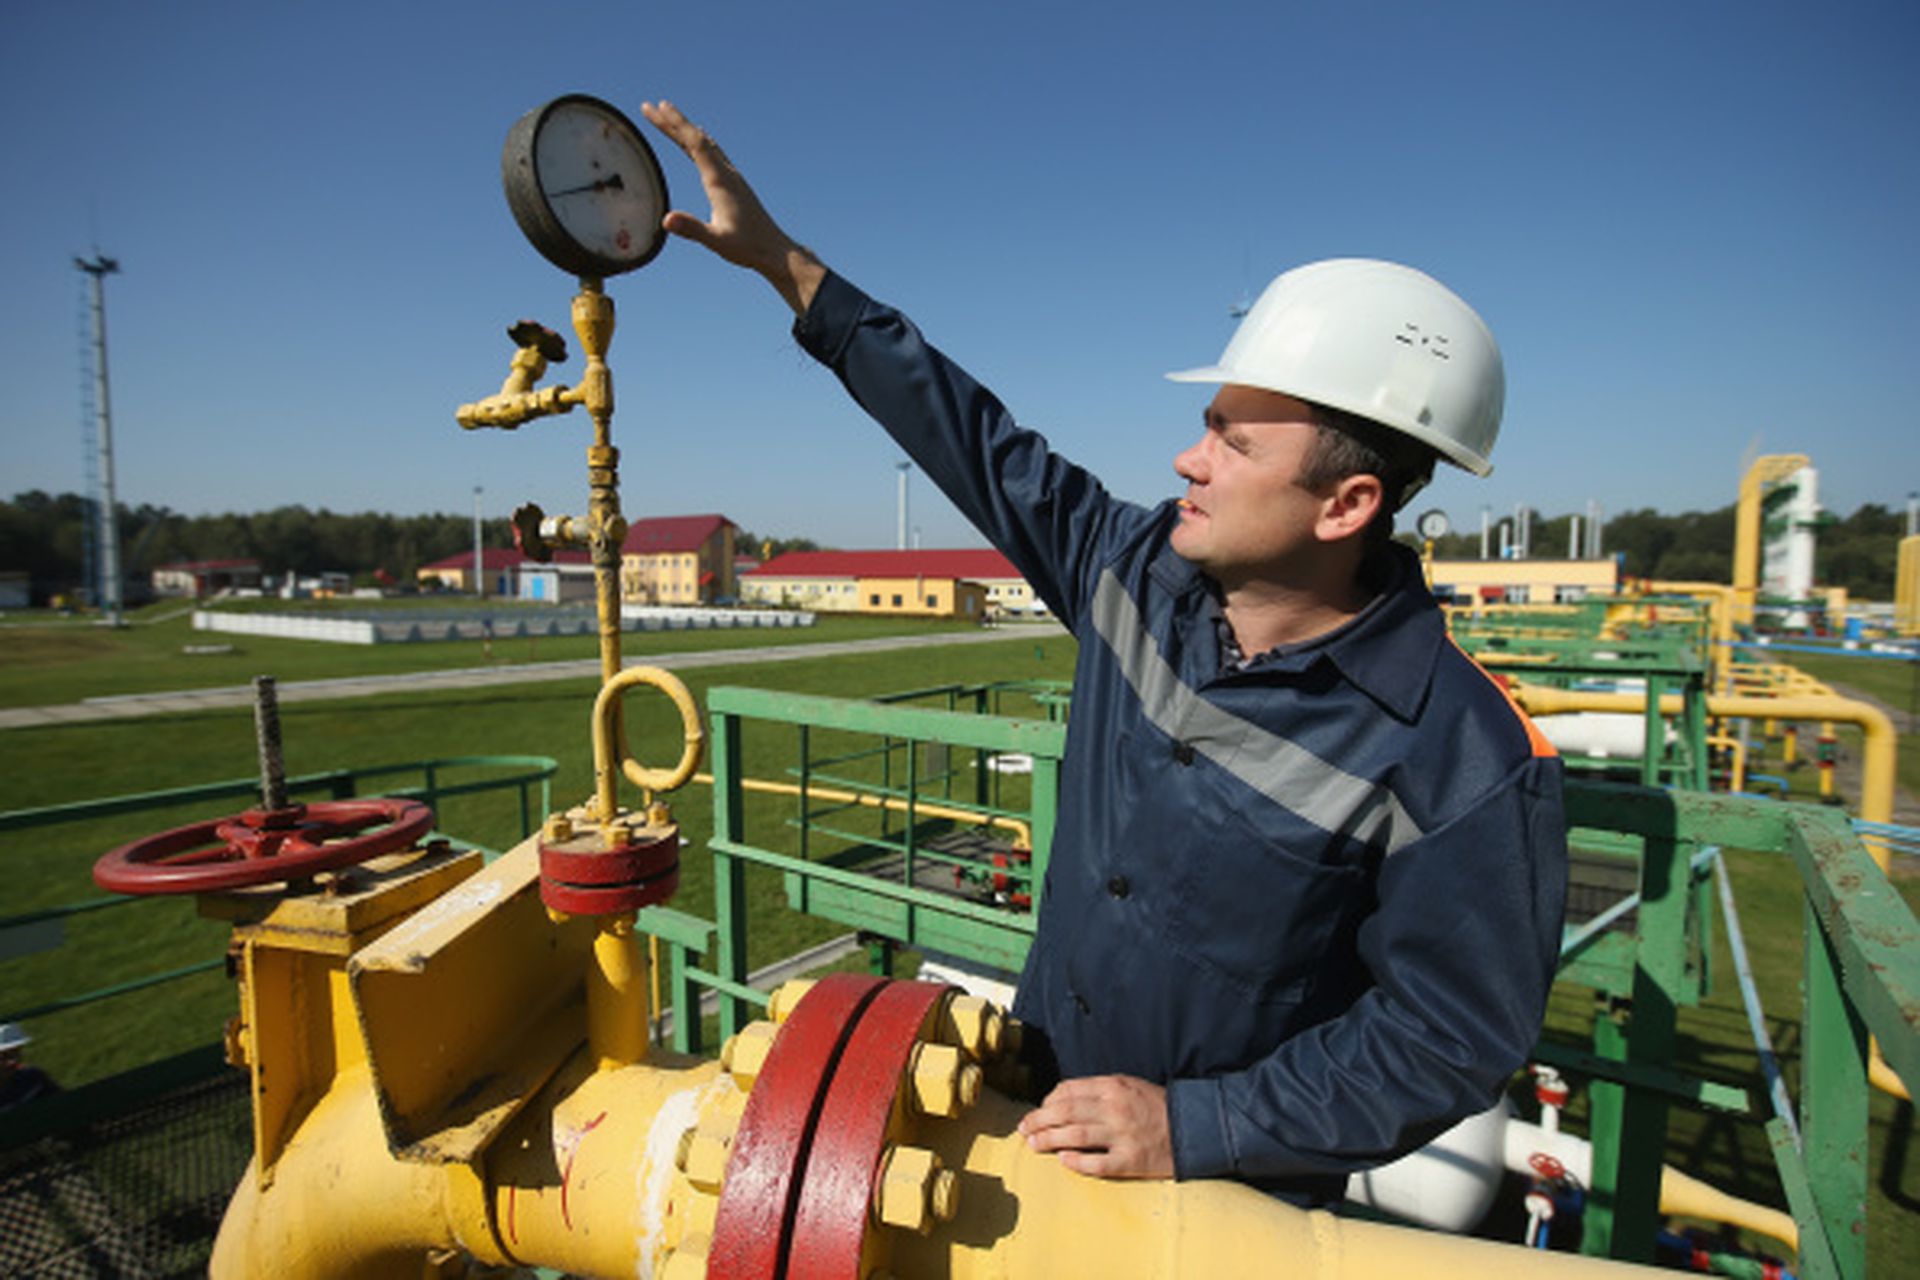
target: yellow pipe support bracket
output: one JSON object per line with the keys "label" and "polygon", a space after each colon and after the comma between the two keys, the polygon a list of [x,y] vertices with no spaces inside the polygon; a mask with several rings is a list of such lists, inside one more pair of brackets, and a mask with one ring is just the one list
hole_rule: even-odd
{"label": "yellow pipe support bracket", "polygon": [[[610,821],[617,813],[616,770],[644,792],[643,803],[650,804],[654,793],[676,790],[692,778],[703,756],[705,733],[695,701],[683,682],[664,669],[648,666],[624,670],[604,682],[593,709],[593,738],[599,821]],[[671,698],[680,712],[684,729],[684,750],[678,763],[671,769],[648,769],[633,758],[622,733],[619,712],[623,693],[635,684],[655,687]]]}

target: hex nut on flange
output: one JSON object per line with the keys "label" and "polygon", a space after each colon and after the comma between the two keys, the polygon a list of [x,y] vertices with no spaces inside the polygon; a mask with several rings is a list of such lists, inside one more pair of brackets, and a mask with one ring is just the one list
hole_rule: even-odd
{"label": "hex nut on flange", "polygon": [[728,1071],[740,1089],[750,1089],[757,1078],[778,1034],[779,1028],[770,1021],[755,1021],[743,1029],[723,1045],[720,1058],[723,1069]]}
{"label": "hex nut on flange", "polygon": [[921,1114],[955,1118],[978,1100],[982,1079],[981,1067],[966,1058],[959,1047],[950,1044],[922,1043],[915,1046],[909,1061],[910,1097],[915,1107]]}
{"label": "hex nut on flange", "polygon": [[899,1227],[923,1234],[931,1231],[934,1221],[931,1205],[933,1187],[940,1169],[938,1157],[929,1149],[901,1145],[888,1148],[883,1154],[875,1189],[874,1214],[880,1224]]}
{"label": "hex nut on flange", "polygon": [[664,1265],[658,1273],[660,1280],[704,1280],[707,1270],[710,1239],[698,1236],[690,1236],[668,1255]]}
{"label": "hex nut on flange", "polygon": [[693,1187],[705,1193],[716,1194],[722,1186],[731,1152],[731,1135],[715,1132],[707,1128],[696,1126],[683,1136],[680,1147],[676,1154],[676,1163]]}
{"label": "hex nut on flange", "polygon": [[784,1023],[799,1003],[815,984],[814,979],[793,979],[772,991],[767,1011],[769,1018],[778,1025]]}
{"label": "hex nut on flange", "polygon": [[947,1042],[958,1045],[978,1061],[996,1057],[1002,1051],[1006,1017],[999,1008],[981,997],[966,995],[957,995],[947,1002],[941,1016],[941,1038]]}

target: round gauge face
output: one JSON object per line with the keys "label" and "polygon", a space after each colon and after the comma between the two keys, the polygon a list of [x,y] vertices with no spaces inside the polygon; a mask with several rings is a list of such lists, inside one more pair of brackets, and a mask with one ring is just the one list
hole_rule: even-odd
{"label": "round gauge face", "polygon": [[1416,529],[1424,539],[1436,540],[1448,533],[1450,528],[1450,523],[1444,512],[1436,508],[1422,513],[1416,521]]}
{"label": "round gauge face", "polygon": [[502,157],[503,180],[509,204],[521,229],[539,252],[554,264],[579,276],[605,277],[633,270],[653,260],[665,241],[661,221],[669,205],[664,178],[651,148],[630,120],[612,105],[584,95],[567,95],[529,113],[511,128]]}

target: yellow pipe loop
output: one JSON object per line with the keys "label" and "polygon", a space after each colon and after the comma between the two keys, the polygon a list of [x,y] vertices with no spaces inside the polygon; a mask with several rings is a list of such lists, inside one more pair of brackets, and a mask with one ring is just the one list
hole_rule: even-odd
{"label": "yellow pipe loop", "polygon": [[[681,680],[661,668],[646,666],[627,669],[606,680],[596,699],[593,714],[593,736],[599,819],[609,821],[617,812],[615,762],[630,782],[643,790],[645,802],[650,803],[654,792],[674,791],[692,778],[704,752],[705,734],[694,699]],[[678,763],[671,769],[648,769],[633,758],[621,732],[620,713],[621,697],[627,689],[644,683],[665,692],[678,708],[684,728],[684,750]]]}

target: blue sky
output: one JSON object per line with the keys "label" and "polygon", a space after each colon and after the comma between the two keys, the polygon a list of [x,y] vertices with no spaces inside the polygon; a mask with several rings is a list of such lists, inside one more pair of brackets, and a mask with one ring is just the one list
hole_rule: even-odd
{"label": "blue sky", "polygon": [[[584,414],[506,432],[461,432],[451,410],[497,388],[510,353],[503,328],[523,315],[563,328],[573,285],[522,241],[498,187],[498,148],[516,116],[561,92],[590,91],[627,108],[665,95],[714,130],[788,227],[855,282],[902,307],[1026,420],[1128,497],[1149,502],[1177,492],[1169,460],[1193,436],[1207,389],[1164,382],[1163,371],[1212,361],[1232,329],[1227,309],[1285,267],[1337,254],[1396,258],[1438,275],[1482,311],[1505,349],[1510,395],[1491,480],[1449,472],[1420,500],[1475,528],[1482,508],[1705,510],[1732,502],[1743,454],[1810,453],[1829,509],[1903,503],[1920,484],[1920,362],[1911,351],[1920,286],[1919,6],[1911,4],[1555,3],[951,4],[832,0],[798,4],[73,3],[13,6],[0,49],[0,89],[11,149],[0,209],[0,491],[81,487],[78,252],[105,251],[124,265],[108,285],[119,496],[195,513],[300,503],[339,510],[471,511],[476,484],[491,515],[532,499],[553,512],[585,509]],[[898,451],[789,340],[784,308],[762,284],[677,241],[649,268],[611,283],[621,318],[612,353],[628,515],[720,511],[752,529],[852,547],[892,545]],[[916,476],[913,518],[925,546],[975,545],[978,539]],[[676,205],[705,210],[690,166],[655,136]]]}

